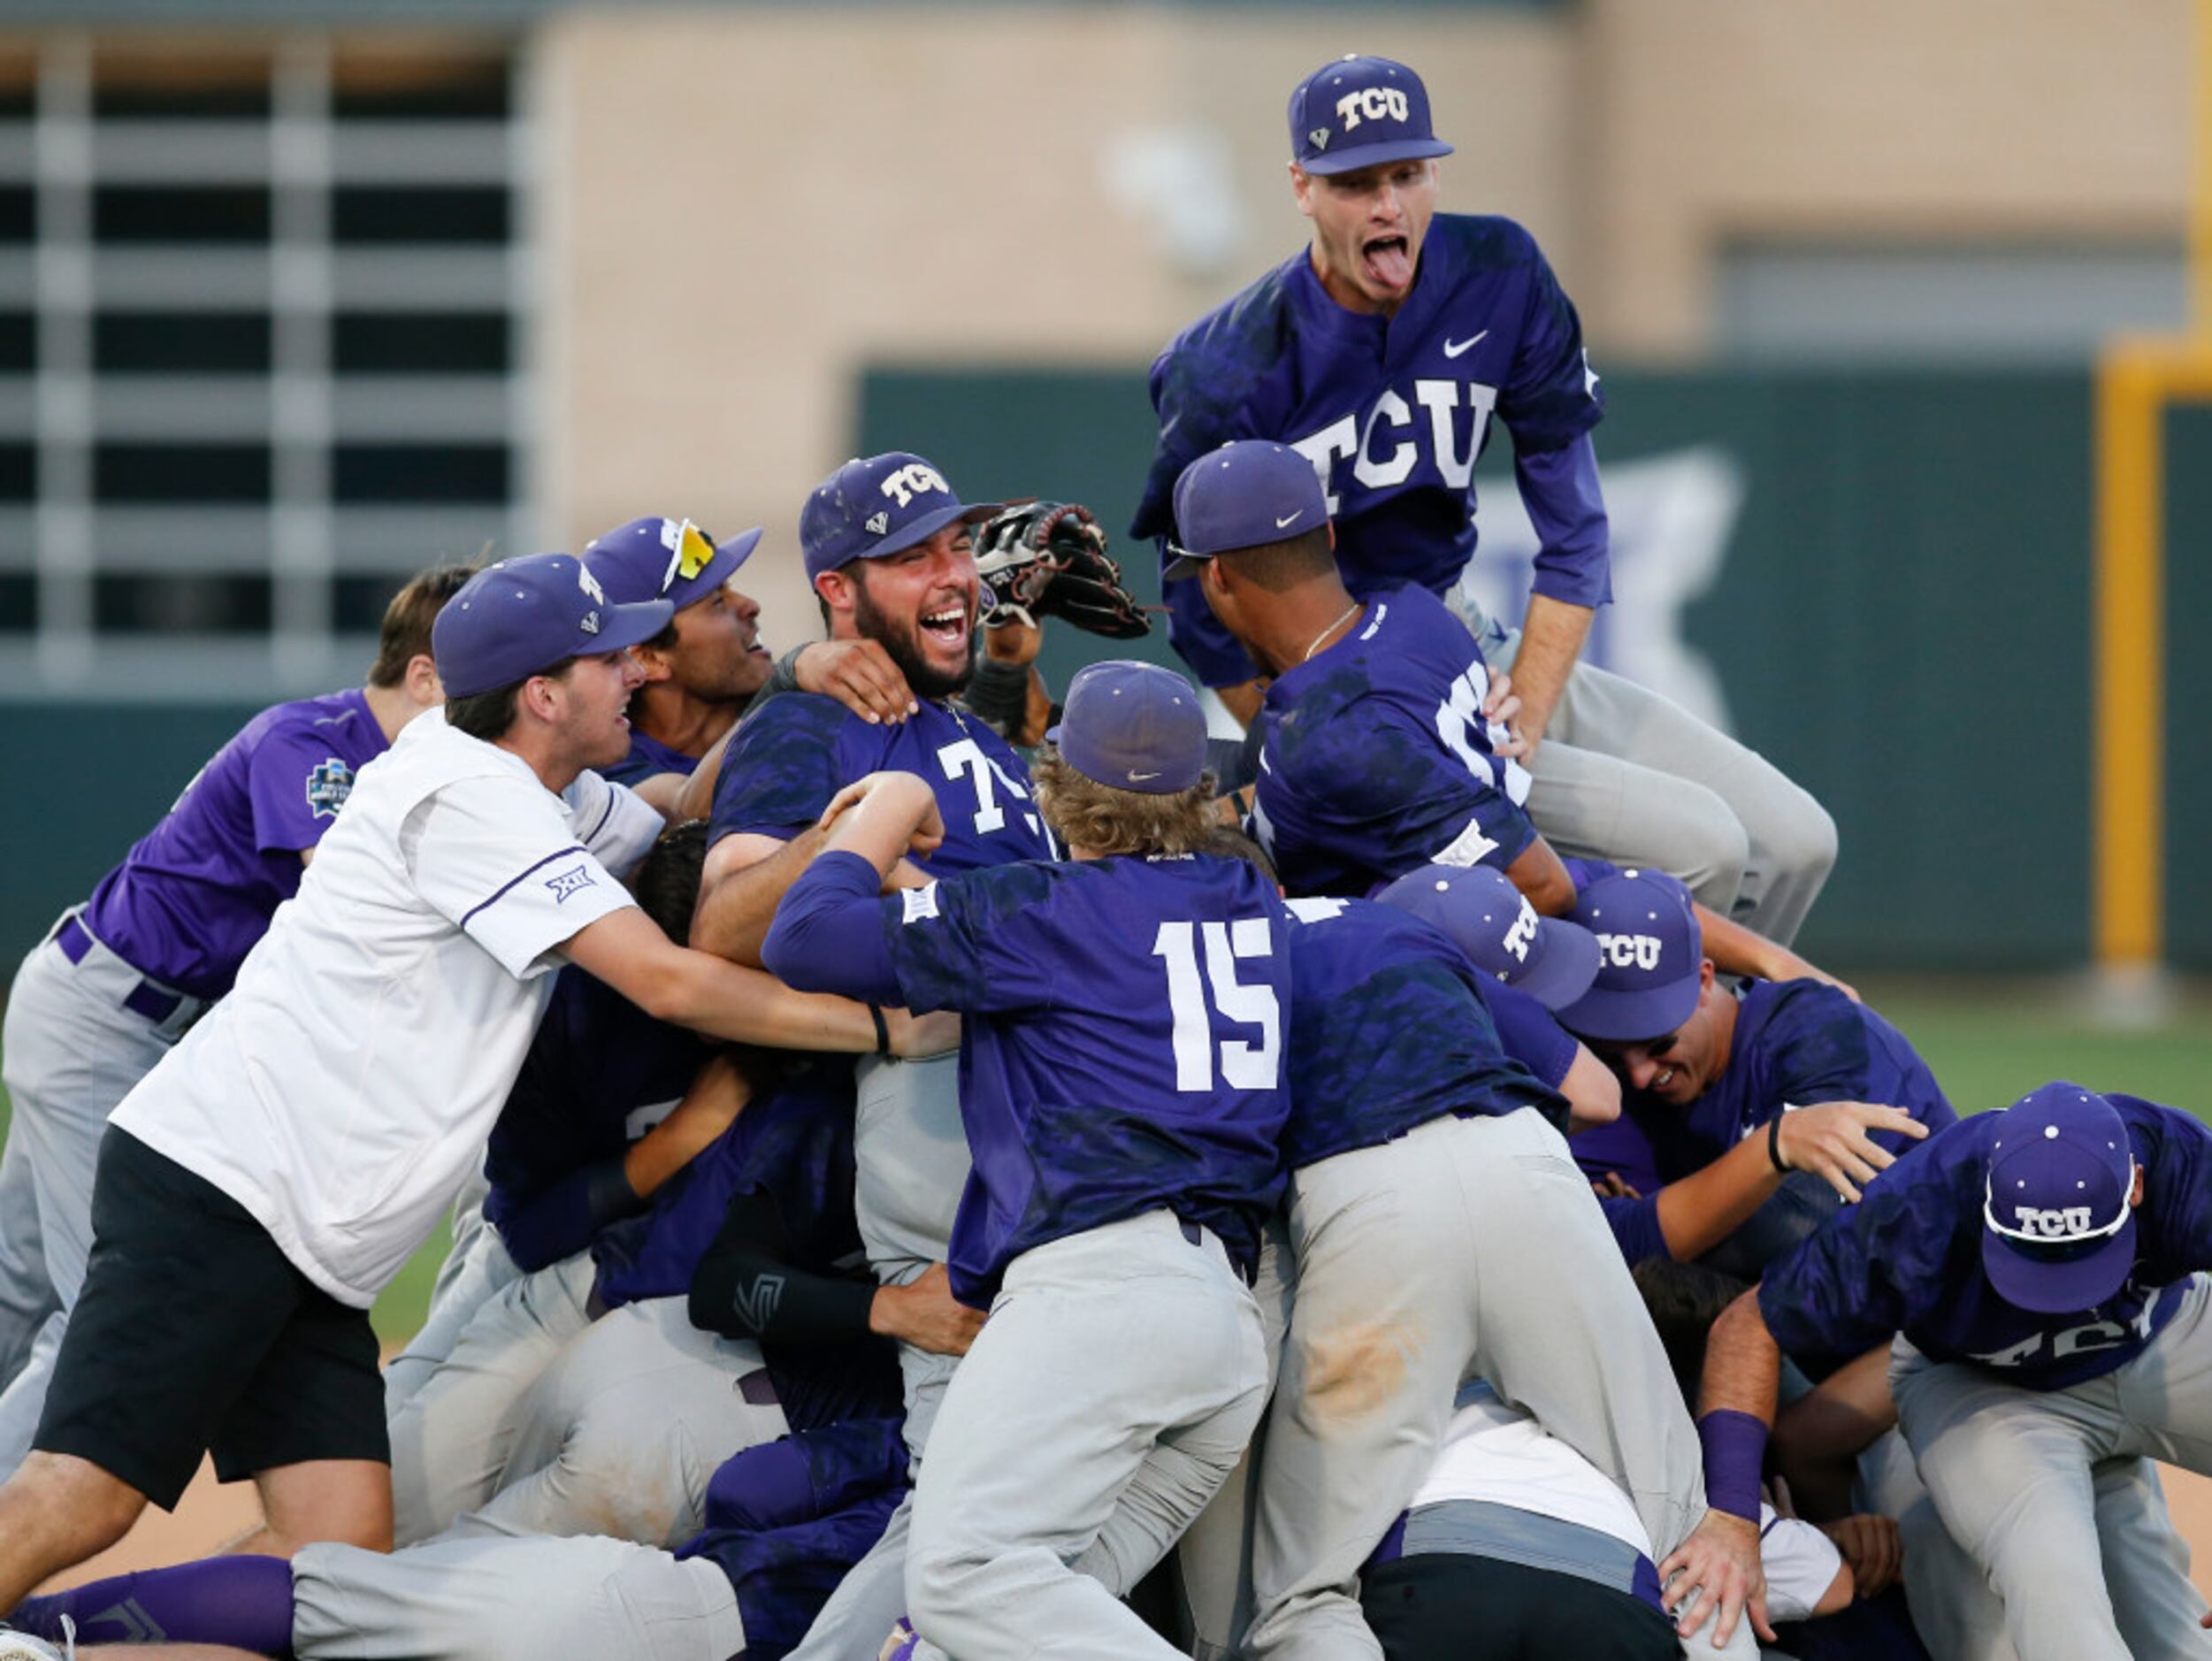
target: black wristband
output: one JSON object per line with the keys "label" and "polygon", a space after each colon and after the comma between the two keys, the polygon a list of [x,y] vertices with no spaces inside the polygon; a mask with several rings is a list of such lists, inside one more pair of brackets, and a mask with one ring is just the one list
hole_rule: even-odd
{"label": "black wristband", "polygon": [[867,1006],[873,1019],[876,1035],[876,1052],[880,1055],[891,1054],[891,1041],[887,1020],[884,1010],[880,1006],[871,1003]]}
{"label": "black wristband", "polygon": [[1789,1175],[1792,1168],[1784,1162],[1780,1151],[1780,1136],[1784,1114],[1779,1111],[1771,1121],[1767,1146],[1770,1160],[1775,1171],[1781,1175]]}

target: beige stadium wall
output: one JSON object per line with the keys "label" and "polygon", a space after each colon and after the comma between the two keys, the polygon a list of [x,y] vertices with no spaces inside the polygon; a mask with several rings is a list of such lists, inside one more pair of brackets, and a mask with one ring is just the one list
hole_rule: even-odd
{"label": "beige stadium wall", "polygon": [[[1718,258],[1733,240],[2179,238],[2186,191],[2189,0],[1588,0],[1556,11],[1362,11],[1355,27],[1309,10],[1036,7],[571,12],[541,27],[530,52],[541,134],[545,524],[572,541],[639,511],[687,512],[714,528],[765,523],[771,537],[748,576],[778,641],[814,629],[794,542],[803,492],[846,454],[855,371],[869,362],[1043,359],[1140,364],[1179,326],[1303,241],[1283,174],[1283,98],[1298,76],[1336,51],[1381,51],[1415,63],[1431,86],[1439,130],[1460,147],[1446,165],[1445,205],[1514,214],[1535,230],[1582,308],[1599,361],[1694,362],[1711,346]],[[1171,259],[1158,218],[1116,196],[1105,163],[1144,135],[1198,126],[1225,147],[1228,206],[1242,228],[1218,264],[1193,271]]]}
{"label": "beige stadium wall", "polygon": [[[543,134],[547,526],[577,539],[639,512],[688,513],[716,531],[762,522],[770,534],[741,585],[764,601],[771,642],[790,641],[818,627],[798,568],[795,524],[806,489],[846,455],[855,371],[868,362],[1034,359],[1142,364],[1184,323],[1304,242],[1285,175],[1284,101],[1295,80],[1333,52],[1372,50],[1415,61],[1431,83],[1440,128],[1461,140],[1465,200],[1522,217],[1573,271],[1568,199],[1569,40],[1553,23],[1516,15],[1363,12],[1355,29],[1313,12],[1206,14],[1106,6],[930,11],[857,10],[574,14],[546,26],[532,50]],[[1164,256],[1158,226],[1117,200],[1104,178],[1106,155],[1143,134],[1198,123],[1221,134],[1243,236],[1216,272],[1186,276]]]}

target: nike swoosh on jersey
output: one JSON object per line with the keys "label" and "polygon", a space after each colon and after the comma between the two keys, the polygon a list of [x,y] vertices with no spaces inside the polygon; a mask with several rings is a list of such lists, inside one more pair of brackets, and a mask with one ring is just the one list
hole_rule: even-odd
{"label": "nike swoosh on jersey", "polygon": [[1460,341],[1446,341],[1443,348],[1444,356],[1449,359],[1456,359],[1485,338],[1489,332],[1486,328],[1474,336]]}

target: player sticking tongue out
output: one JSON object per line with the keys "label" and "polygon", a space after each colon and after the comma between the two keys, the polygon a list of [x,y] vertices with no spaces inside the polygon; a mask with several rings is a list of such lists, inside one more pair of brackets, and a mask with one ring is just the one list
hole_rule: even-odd
{"label": "player sticking tongue out", "polygon": [[1433,136],[1427,96],[1420,80],[1403,65],[1378,57],[1351,56],[1322,67],[1294,90],[1289,109],[1295,154],[1290,167],[1300,210],[1314,222],[1312,259],[1314,274],[1333,300],[1352,311],[1390,315],[1405,302],[1414,283],[1420,248],[1436,204],[1436,158],[1452,150]]}

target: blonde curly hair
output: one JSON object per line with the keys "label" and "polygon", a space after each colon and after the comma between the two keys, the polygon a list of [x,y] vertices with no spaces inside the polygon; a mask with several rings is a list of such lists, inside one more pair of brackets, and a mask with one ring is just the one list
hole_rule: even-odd
{"label": "blonde curly hair", "polygon": [[1125,854],[1183,854],[1206,851],[1220,823],[1213,801],[1215,777],[1209,769],[1188,789],[1169,793],[1138,792],[1099,783],[1077,770],[1054,746],[1045,746],[1030,769],[1040,808],[1053,831],[1068,846],[1101,856]]}

